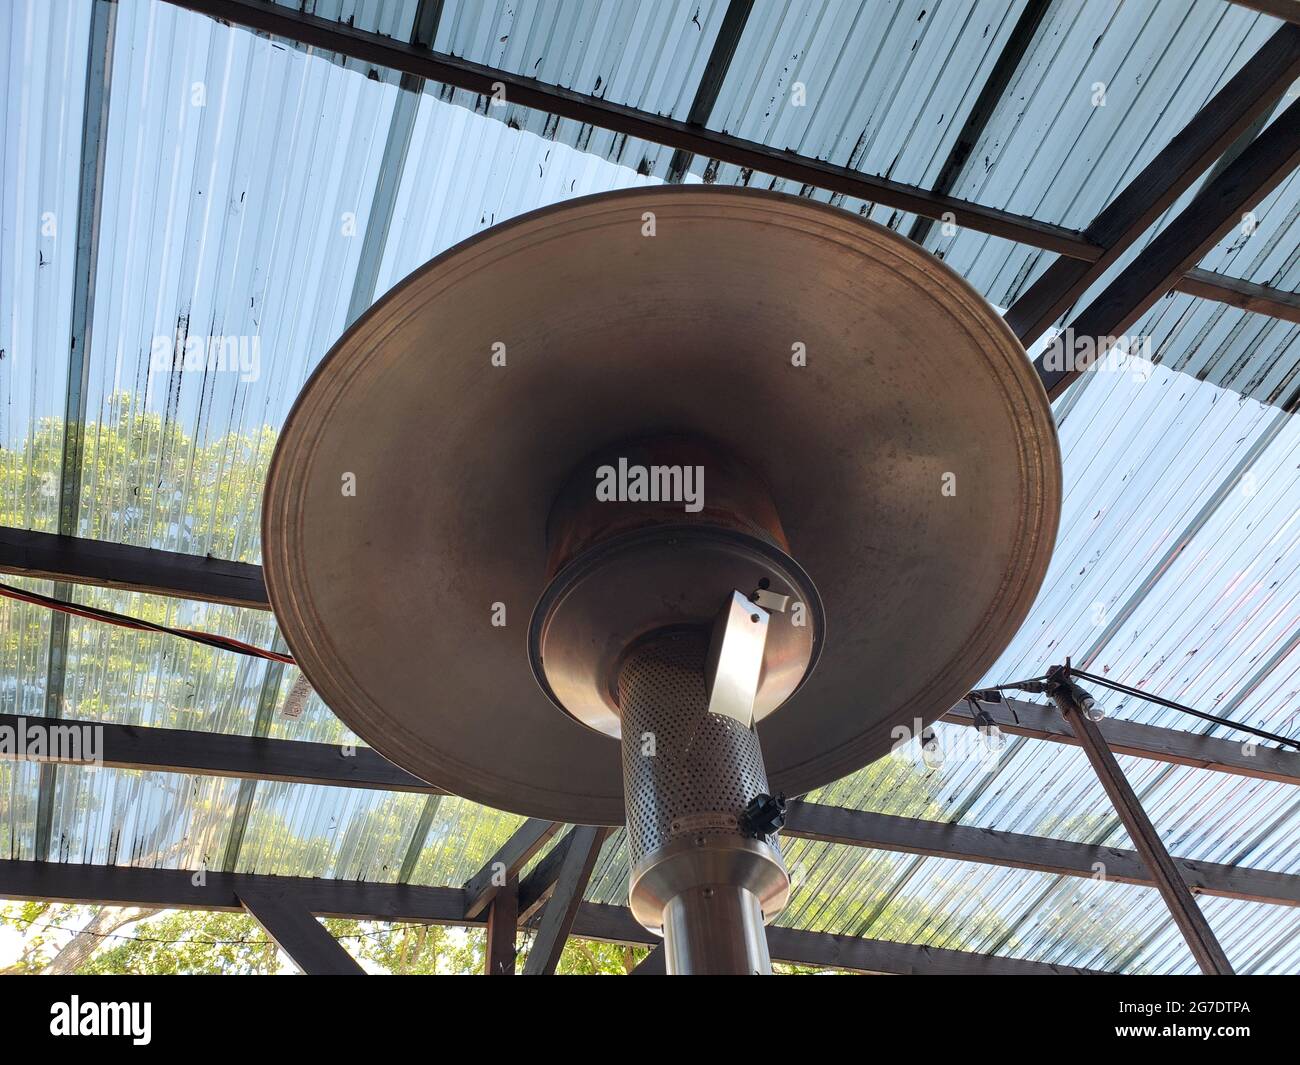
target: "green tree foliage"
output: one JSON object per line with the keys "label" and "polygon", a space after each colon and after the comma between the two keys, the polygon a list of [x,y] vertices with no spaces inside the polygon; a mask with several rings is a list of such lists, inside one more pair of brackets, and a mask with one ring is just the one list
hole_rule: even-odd
{"label": "green tree foliage", "polygon": [[[93,927],[94,948],[73,971],[81,974],[216,975],[226,974],[261,975],[294,972],[292,966],[251,916],[239,913],[174,910],[142,915],[137,911],[27,901],[0,907],[0,923],[27,930],[21,956],[0,974],[48,974],[78,930]],[[321,923],[367,971],[376,974],[409,975],[479,974],[485,969],[485,935],[481,929],[327,919]],[[557,967],[560,974],[585,975],[626,974],[648,953],[647,949],[571,938]],[[518,969],[526,962],[529,936],[521,934]],[[108,918],[94,925],[95,917]]]}
{"label": "green tree foliage", "polygon": [[109,938],[78,971],[84,974],[119,974],[126,973],[166,975],[259,974],[279,972],[283,967],[278,949],[256,922],[244,913],[181,911],[168,912],[128,927],[121,938]]}

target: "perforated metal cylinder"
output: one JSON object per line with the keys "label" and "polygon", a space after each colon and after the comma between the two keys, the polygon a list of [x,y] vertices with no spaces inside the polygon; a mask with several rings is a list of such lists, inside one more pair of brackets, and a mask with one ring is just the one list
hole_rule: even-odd
{"label": "perforated metal cylinder", "polygon": [[634,914],[648,928],[665,933],[673,947],[669,952],[669,972],[770,972],[762,926],[784,907],[789,884],[775,836],[756,838],[743,831],[740,818],[751,799],[767,791],[768,783],[756,732],[731,718],[709,713],[705,676],[709,634],[698,631],[665,632],[631,650],[621,668],[618,680],[628,844],[631,869],[630,900]]}
{"label": "perforated metal cylinder", "polygon": [[731,718],[709,713],[705,676],[708,634],[694,631],[662,637],[633,650],[620,671],[619,692],[623,729],[623,763],[629,854],[632,865],[673,838],[706,829],[714,833],[742,836],[736,820],[751,798],[767,790],[767,779],[756,732]]}

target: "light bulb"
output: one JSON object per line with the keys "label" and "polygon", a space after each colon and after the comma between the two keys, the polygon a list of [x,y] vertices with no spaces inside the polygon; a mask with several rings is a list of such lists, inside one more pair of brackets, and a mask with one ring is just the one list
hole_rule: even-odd
{"label": "light bulb", "polygon": [[945,756],[935,734],[928,730],[922,734],[922,760],[927,767],[934,770],[941,769],[945,760]]}
{"label": "light bulb", "polygon": [[1087,720],[1096,723],[1104,719],[1105,713],[1091,694],[1073,682],[1067,682],[1071,699]]}
{"label": "light bulb", "polygon": [[999,728],[990,714],[981,708],[976,711],[977,730],[981,737],[981,741],[986,750],[996,753],[1004,749],[1006,745],[1006,736]]}
{"label": "light bulb", "polygon": [[1000,752],[1005,748],[1007,741],[1005,734],[1000,730],[996,724],[984,725],[979,730],[988,749],[994,752]]}

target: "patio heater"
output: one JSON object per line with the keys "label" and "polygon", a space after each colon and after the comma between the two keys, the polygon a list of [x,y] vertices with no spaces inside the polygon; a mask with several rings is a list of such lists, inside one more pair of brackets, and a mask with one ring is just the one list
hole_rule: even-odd
{"label": "patio heater", "polygon": [[264,501],[264,572],[286,642],[314,687],[345,723],[392,762],[451,793],[518,814],[570,823],[625,826],[632,913],[664,939],[669,973],[768,973],[765,925],[784,909],[792,889],[778,839],[786,796],[800,795],[860,768],[921,731],[978,681],[1021,623],[1044,576],[1060,510],[1059,455],[1048,401],[1023,349],[993,309],[947,266],[889,230],[815,201],[733,188],[665,187],[620,191],[548,207],[475,235],[413,272],[345,333],[304,387],[276,449]]}

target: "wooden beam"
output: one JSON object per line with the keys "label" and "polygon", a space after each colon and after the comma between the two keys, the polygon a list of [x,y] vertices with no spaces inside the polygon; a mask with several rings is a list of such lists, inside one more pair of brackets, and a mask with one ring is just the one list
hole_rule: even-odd
{"label": "wooden beam", "polygon": [[[370,748],[192,730],[116,724],[65,718],[58,723],[72,729],[93,729],[97,738],[97,763],[108,767],[440,795],[446,791],[426,783],[389,762]],[[1292,784],[1300,784],[1300,753],[1109,718],[1100,725],[1105,739],[1117,753],[1225,773]],[[1069,744],[1078,743],[1057,712],[1035,703],[1012,699],[1000,704],[982,704],[1005,733]],[[51,724],[43,717],[0,714],[0,729],[16,733]],[[967,725],[975,724],[970,707],[964,701],[951,708],[942,720]],[[523,885],[524,908],[538,900],[531,875]],[[15,757],[15,748],[0,744],[0,759]],[[47,755],[35,760],[60,761]]]}
{"label": "wooden beam", "polygon": [[290,895],[283,892],[276,893],[252,887],[237,892],[244,907],[300,970],[306,975],[365,975],[364,971],[356,961],[320,923]]}
{"label": "wooden beam", "polygon": [[1085,339],[1095,346],[1088,354],[1098,358],[1217,244],[1239,222],[1246,211],[1264,198],[1300,164],[1300,100],[1292,104],[1227,166],[1071,322],[1060,343],[1052,345],[1034,361],[1050,398],[1056,399],[1088,366],[1068,363],[1063,358],[1074,353],[1066,338]]}
{"label": "wooden beam", "polygon": [[485,964],[487,975],[511,975],[515,974],[519,881],[513,876],[494,897],[488,910]]}
{"label": "wooden beam", "polygon": [[1300,324],[1300,294],[1281,290],[1193,267],[1174,285],[1177,291],[1227,304],[1246,311]]}
{"label": "wooden beam", "polygon": [[496,896],[561,827],[558,823],[537,819],[529,819],[515,831],[493,856],[464,886],[467,901],[466,916],[475,919],[486,910]]}
{"label": "wooden beam", "polygon": [[[0,860],[0,898],[104,905],[242,911],[240,893],[264,891],[292,899],[310,913],[358,919],[482,927],[486,921],[465,919],[463,892],[457,889],[247,874],[199,873],[183,870]],[[789,963],[886,973],[970,973],[1047,975],[1090,971],[1019,959],[770,927],[769,942],[773,959]],[[659,945],[662,941],[639,925],[627,908],[583,902],[572,927],[574,936],[634,945]]]}
{"label": "wooden beam", "polygon": [[582,902],[584,893],[608,829],[591,826],[576,826],[571,843],[562,861],[554,890],[542,913],[541,923],[525,963],[524,975],[549,975],[554,973]]}
{"label": "wooden beam", "polygon": [[121,866],[86,865],[70,863],[0,860],[0,898],[42,900],[110,906],[130,906],[244,912],[243,896],[262,892],[293,900],[304,911],[315,915],[356,919],[450,925],[481,925],[485,922],[464,919],[464,895],[460,889],[367,882]]}
{"label": "wooden beam", "polygon": [[260,610],[271,609],[260,566],[214,559],[196,555],[129,546],[106,541],[30,531],[0,526],[0,572],[66,583],[112,587],[134,592],[221,603]]}
{"label": "wooden beam", "polygon": [[[306,742],[81,721],[0,715],[0,731],[17,738],[21,730],[53,728],[96,730],[97,764],[118,768],[224,776],[395,791],[445,794],[392,765],[372,750]],[[1094,861],[1105,861],[1113,879],[1142,884],[1153,883],[1131,852],[945,824],[796,803],[786,833],[847,844],[1090,876]],[[1120,753],[1287,783],[1300,783],[1300,754],[1259,746],[1252,757],[1239,743],[1107,718],[1101,727],[1106,740]],[[520,871],[561,826],[537,819],[524,824],[464,887],[468,910],[459,915],[477,921],[504,882]],[[1300,905],[1296,877],[1186,860],[1181,866],[1197,892],[1285,905]],[[1057,713],[1036,704],[1013,699],[1004,704],[985,704],[1004,732],[1073,744],[1078,742]],[[549,898],[576,830],[571,829],[520,884],[519,921],[529,921]],[[950,710],[945,720],[973,724],[969,708],[962,703]],[[0,743],[0,757],[14,758],[28,744]]]}
{"label": "wooden beam", "polygon": [[[229,911],[242,912],[241,893],[264,892],[291,899],[309,913],[357,919],[483,927],[487,921],[464,918],[464,892],[453,888],[241,874],[205,873],[166,869],[0,860],[0,898],[104,905]],[[849,968],[868,972],[933,973],[974,972],[1041,975],[1087,971],[1023,960],[903,944],[769,928],[772,958],[794,964]],[[625,908],[583,902],[572,927],[574,936],[635,945],[656,945],[662,941],[643,929]]]}
{"label": "wooden beam", "polygon": [[1300,25],[1300,0],[1229,0],[1233,3],[1295,24]]}
{"label": "wooden beam", "polygon": [[[805,931],[770,924],[767,929],[770,956],[776,961],[810,967],[842,969],[867,973],[910,975],[1100,975],[1099,971],[963,951]],[[663,941],[640,926],[626,908],[585,902],[574,925],[574,936],[611,942],[658,946]]]}
{"label": "wooden beam", "polygon": [[[728,0],[728,6],[686,118],[688,123],[703,128],[707,126],[752,9],[754,0]],[[692,153],[677,148],[671,157],[665,178],[666,184],[678,184],[682,182],[693,158]]]}
{"label": "wooden beam", "polygon": [[[1282,26],[1258,51],[1152,160],[1096,217],[1084,232],[1087,239],[1106,250],[1091,262],[1065,258],[1055,261],[1009,308],[1004,319],[1027,347],[1043,335],[1158,219],[1259,117],[1267,112],[1300,74],[1300,27]],[[1209,287],[1203,277],[1200,295]],[[1177,273],[1166,288],[1177,282]]]}
{"label": "wooden beam", "polygon": [[549,852],[542,858],[521,883],[518,919],[521,924],[529,922],[541,909],[553,892],[564,858],[573,842],[575,829],[571,827]]}
{"label": "wooden beam", "polygon": [[[113,724],[64,718],[54,722],[41,717],[0,714],[0,730],[28,731],[46,726],[96,730],[97,764],[117,768],[206,775],[439,795],[445,793],[393,765],[372,749],[212,732]],[[83,757],[60,758],[46,756],[32,760],[45,761],[84,761]],[[0,759],[15,757],[15,749],[0,744]]]}
{"label": "wooden beam", "polygon": [[[1101,875],[1105,880],[1151,887],[1159,883],[1139,854],[1133,851],[970,826],[894,816],[798,801],[790,804],[783,834],[789,837],[1036,871],[1089,879]],[[1194,893],[1286,906],[1300,906],[1300,876],[1189,859],[1172,859],[1185,881]]]}
{"label": "wooden beam", "polygon": [[500,85],[508,102],[789,180],[936,219],[950,213],[957,225],[1059,253],[1091,260],[1102,251],[1072,230],[858,171],[622,105],[496,68],[433,52],[335,21],[259,0],[169,0],[175,4],[227,22],[489,97]]}
{"label": "wooden beam", "polygon": [[[1179,729],[1165,728],[1107,717],[1099,725],[1103,737],[1111,749],[1119,754],[1253,778],[1300,785],[1300,752],[1253,743],[1245,734],[1237,740],[1212,737]],[[1001,732],[1078,746],[1078,739],[1055,708],[1018,699],[1007,699],[1001,703],[981,703]],[[968,703],[962,701],[951,709],[940,720],[974,727],[977,723]]]}
{"label": "wooden beam", "polygon": [[1066,682],[1050,681],[1049,692],[1078,738],[1096,773],[1202,971],[1208,975],[1233,975],[1233,969],[1207,920],[1191,894],[1190,883],[1169,853],[1098,729],[1083,711],[1073,688]]}

